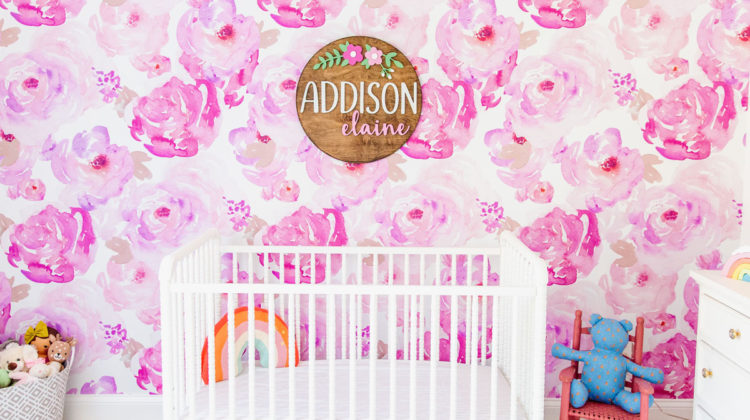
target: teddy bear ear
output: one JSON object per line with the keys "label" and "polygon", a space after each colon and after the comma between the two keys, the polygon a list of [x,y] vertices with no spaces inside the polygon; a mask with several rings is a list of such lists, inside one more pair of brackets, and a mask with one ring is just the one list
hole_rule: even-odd
{"label": "teddy bear ear", "polygon": [[22,347],[23,355],[25,360],[31,360],[35,359],[39,356],[35,347],[30,345],[27,345]]}
{"label": "teddy bear ear", "polygon": [[603,318],[601,315],[597,314],[592,314],[590,320],[591,327],[595,325],[603,319]]}
{"label": "teddy bear ear", "polygon": [[13,342],[9,343],[5,348],[8,349],[12,348],[20,346],[18,345],[20,344]]}
{"label": "teddy bear ear", "polygon": [[627,320],[621,320],[620,323],[624,328],[626,331],[627,332],[631,331],[633,327],[631,322]]}

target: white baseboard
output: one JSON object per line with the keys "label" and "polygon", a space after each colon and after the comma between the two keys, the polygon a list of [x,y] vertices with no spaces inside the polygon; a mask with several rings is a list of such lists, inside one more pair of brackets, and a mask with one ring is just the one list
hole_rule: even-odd
{"label": "white baseboard", "polygon": [[[655,404],[650,407],[649,416],[649,420],[676,420],[679,418],[692,419],[693,399],[656,399]],[[545,411],[544,416],[545,420],[553,420],[559,418],[559,410],[560,402],[559,398],[547,398],[545,401]],[[677,416],[677,418],[669,416]]]}
{"label": "white baseboard", "polygon": [[162,418],[162,409],[161,396],[114,394],[94,394],[90,395],[67,395],[65,403],[64,420],[99,420],[103,419],[112,420],[157,420]]}

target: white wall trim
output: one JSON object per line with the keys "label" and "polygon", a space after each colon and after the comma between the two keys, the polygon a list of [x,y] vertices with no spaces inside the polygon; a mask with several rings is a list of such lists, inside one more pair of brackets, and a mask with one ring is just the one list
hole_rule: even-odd
{"label": "white wall trim", "polygon": [[87,395],[67,395],[65,401],[64,420],[99,420],[103,419],[112,420],[156,420],[162,417],[162,402],[161,396],[114,394],[91,394]]}
{"label": "white wall trim", "polygon": [[[676,416],[687,419],[692,419],[693,399],[656,399],[655,404],[651,406],[649,413],[649,419],[654,420],[676,420],[676,418],[668,415]],[[560,402],[559,398],[545,398],[545,409],[544,416],[545,420],[559,419],[559,406]],[[663,413],[657,406],[657,404],[665,411]]]}

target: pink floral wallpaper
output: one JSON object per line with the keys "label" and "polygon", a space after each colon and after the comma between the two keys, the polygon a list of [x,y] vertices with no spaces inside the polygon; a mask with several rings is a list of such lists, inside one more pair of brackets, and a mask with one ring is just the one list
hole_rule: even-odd
{"label": "pink floral wallpaper", "polygon": [[[573,307],[617,318],[646,317],[647,332],[645,363],[664,368],[667,381],[657,388],[657,397],[691,398],[698,288],[688,276],[690,268],[717,268],[738,243],[741,218],[742,122],[747,109],[750,66],[750,1],[744,0],[579,0],[443,0],[431,5],[391,0],[244,0],[0,0],[0,338],[15,336],[37,318],[47,318],[80,342],[70,393],[160,393],[161,386],[159,311],[157,268],[161,257],[209,227],[218,227],[231,241],[269,244],[463,246],[495,245],[501,231],[510,230],[549,263],[548,344],[570,340]],[[357,34],[379,37],[407,53],[423,84],[423,117],[412,138],[395,156],[369,164],[344,164],[321,153],[305,136],[295,114],[295,89],[301,69],[313,52],[334,39]],[[558,396],[557,373],[565,364],[548,357],[546,394]]]}

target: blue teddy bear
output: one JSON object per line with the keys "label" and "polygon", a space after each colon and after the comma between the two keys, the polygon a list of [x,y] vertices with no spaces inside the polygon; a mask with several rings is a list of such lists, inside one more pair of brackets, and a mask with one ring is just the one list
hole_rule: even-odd
{"label": "blue teddy bear", "polygon": [[[594,346],[593,350],[585,351],[574,350],[559,344],[554,344],[551,353],[554,357],[583,362],[583,370],[581,379],[576,379],[571,383],[570,402],[573,407],[580,408],[589,400],[612,404],[613,403],[632,414],[638,414],[640,410],[640,394],[624,390],[626,371],[651,383],[662,383],[664,376],[660,369],[640,366],[624,357],[622,353],[628,342],[628,333],[632,328],[632,324],[628,320],[617,321],[612,319],[604,318],[597,314],[592,314],[590,322],[592,326],[590,330]],[[649,396],[649,407],[653,402],[653,396]]]}

